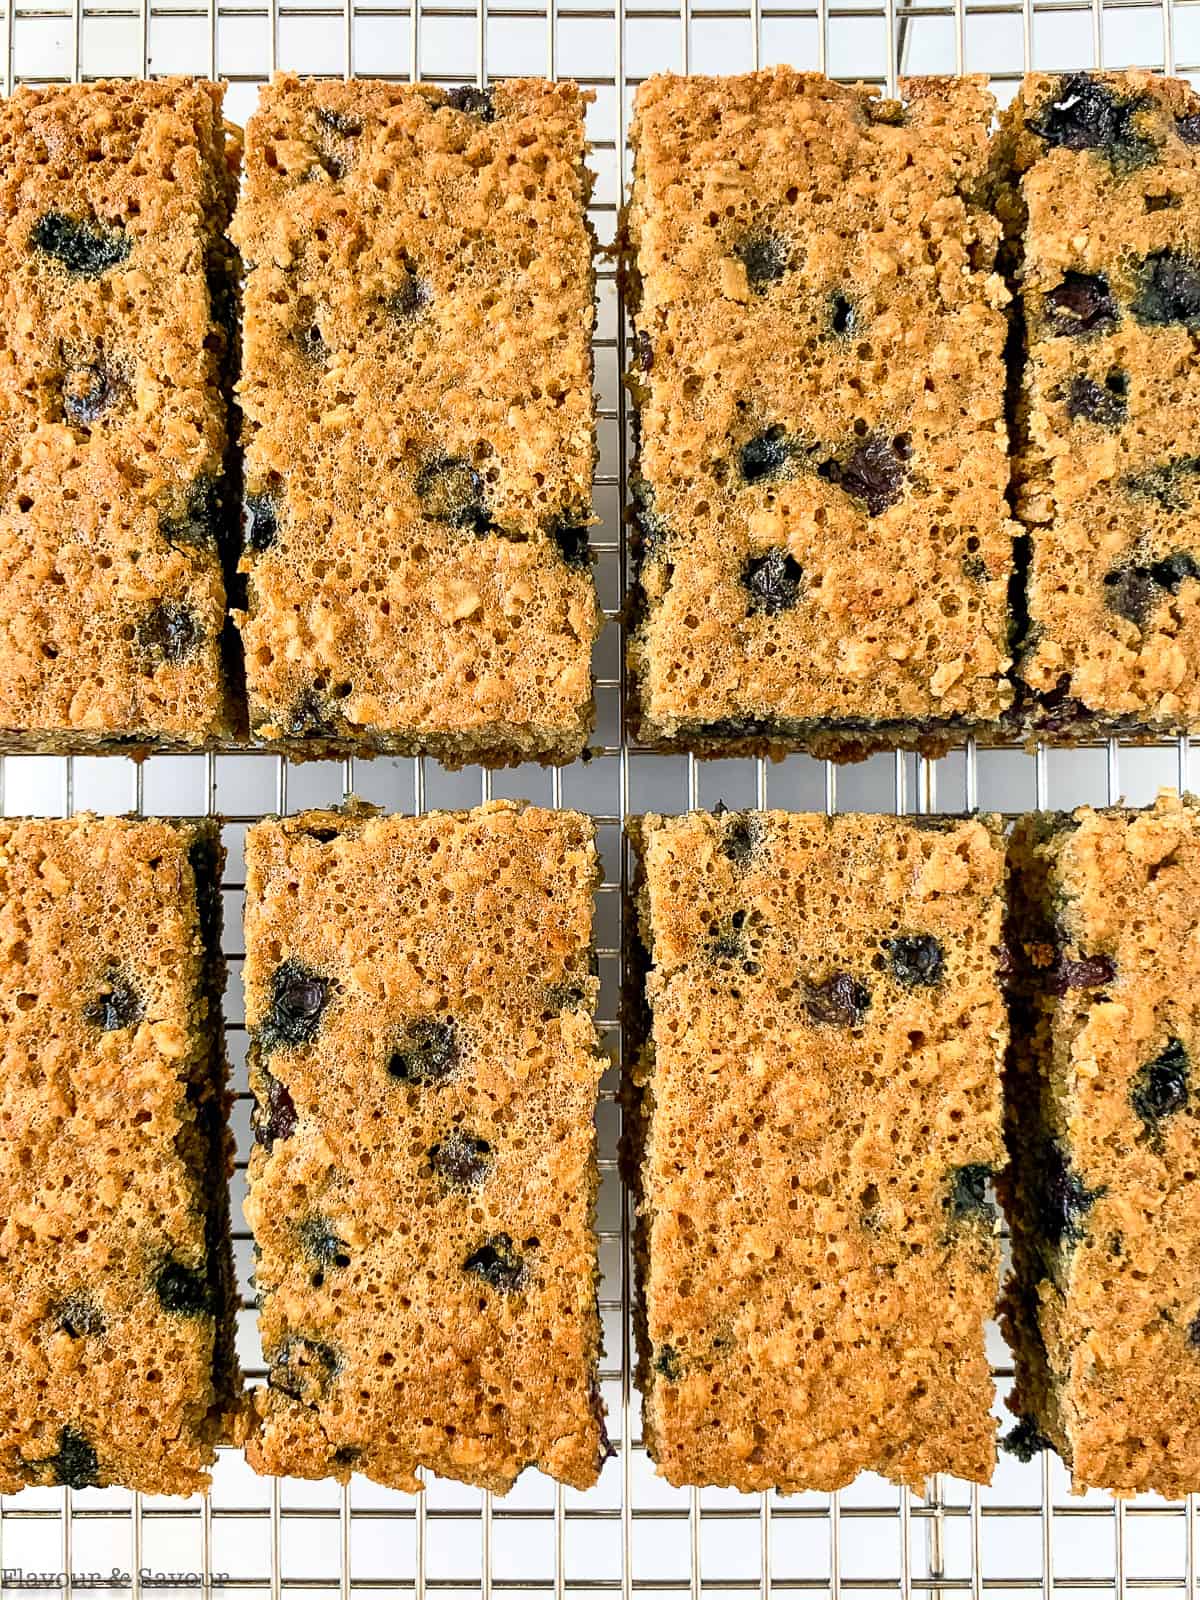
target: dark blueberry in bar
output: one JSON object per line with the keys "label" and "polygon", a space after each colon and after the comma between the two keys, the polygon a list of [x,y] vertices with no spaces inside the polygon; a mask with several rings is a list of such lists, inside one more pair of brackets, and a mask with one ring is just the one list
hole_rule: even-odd
{"label": "dark blueberry in bar", "polygon": [[496,1291],[506,1293],[519,1291],[524,1285],[527,1276],[525,1260],[516,1250],[511,1236],[503,1232],[495,1235],[467,1257],[463,1263],[463,1269],[478,1276]]}
{"label": "dark blueberry in bar", "polygon": [[752,484],[779,476],[789,465],[792,453],[792,448],[781,425],[776,424],[750,439],[742,447],[739,454],[739,471],[745,483]]}
{"label": "dark blueberry in bar", "polygon": [[990,1224],[996,1217],[996,1209],[987,1198],[987,1186],[992,1174],[990,1167],[983,1164],[973,1163],[951,1169],[946,1203],[946,1207],[952,1221],[981,1219]]}
{"label": "dark blueberry in bar", "polygon": [[490,123],[495,120],[496,114],[492,89],[468,85],[462,85],[447,92],[445,102],[446,106],[464,113],[475,116],[485,123]]}
{"label": "dark blueberry in bar", "polygon": [[163,1309],[174,1314],[189,1316],[211,1315],[214,1308],[214,1298],[206,1272],[188,1266],[174,1258],[167,1258],[156,1269],[153,1282],[155,1293]]}
{"label": "dark blueberry in bar", "polygon": [[299,694],[293,704],[287,719],[287,731],[290,736],[300,738],[330,736],[334,733],[335,719],[334,714],[321,692],[315,688],[310,688]]}
{"label": "dark blueberry in bar", "polygon": [[262,553],[274,545],[278,532],[278,510],[275,497],[268,493],[246,496],[243,513],[243,537],[245,548],[256,553]]}
{"label": "dark blueberry in bar", "polygon": [[[306,321],[295,330],[295,342],[305,359],[315,366],[323,365],[327,359],[328,349],[318,323]],[[335,178],[341,176],[340,163],[326,160],[323,164]]]}
{"label": "dark blueberry in bar", "polygon": [[96,1451],[84,1434],[71,1425],[64,1425],[60,1431],[58,1448],[54,1455],[35,1465],[48,1471],[56,1485],[78,1490],[99,1485],[99,1464]]}
{"label": "dark blueberry in bar", "polygon": [[1159,561],[1146,565],[1130,565],[1112,570],[1104,577],[1105,601],[1109,609],[1140,627],[1144,625],[1165,593],[1175,594],[1186,579],[1200,579],[1200,566],[1189,552],[1177,552]]}
{"label": "dark blueberry in bar", "polygon": [[1190,1346],[1194,1348],[1200,1348],[1200,1313],[1190,1323],[1187,1330],[1187,1341]]}
{"label": "dark blueberry in bar", "polygon": [[162,536],[169,544],[208,547],[216,546],[221,525],[222,504],[219,486],[211,477],[203,476],[193,481],[188,489],[181,513],[160,517],[159,530]]}
{"label": "dark blueberry in bar", "polygon": [[911,441],[907,435],[901,434],[889,439],[882,435],[872,435],[859,444],[845,460],[831,458],[817,465],[818,475],[840,487],[845,493],[865,504],[869,516],[877,516],[902,498],[908,461],[911,457]]}
{"label": "dark blueberry in bar", "polygon": [[858,312],[854,303],[843,292],[835,291],[829,301],[829,324],[834,334],[840,337],[847,336],[857,331],[858,323]]}
{"label": "dark blueberry in bar", "polygon": [[414,1085],[440,1084],[450,1078],[460,1064],[460,1052],[456,1026],[451,1019],[424,1019],[410,1025],[394,1048],[387,1065],[387,1073],[398,1081]]}
{"label": "dark blueberry in bar", "polygon": [[315,1038],[321,1017],[330,997],[331,982],[298,959],[288,958],[275,971],[272,977],[272,1003],[263,1028],[271,1044],[301,1045]]}
{"label": "dark blueberry in bar", "polygon": [[1132,302],[1132,310],[1137,320],[1148,326],[1166,326],[1177,323],[1193,329],[1200,323],[1200,268],[1194,260],[1171,249],[1167,249],[1148,256],[1142,264],[1137,291]]}
{"label": "dark blueberry in bar", "polygon": [[336,1235],[325,1218],[317,1216],[306,1219],[299,1224],[297,1231],[302,1248],[308,1257],[322,1266],[346,1267],[350,1265],[351,1259],[344,1241]]}
{"label": "dark blueberry in bar", "polygon": [[1053,1448],[1051,1441],[1041,1431],[1032,1416],[1022,1416],[1011,1430],[1001,1438],[1003,1449],[1023,1463],[1028,1463],[1045,1451]]}
{"label": "dark blueberry in bar", "polygon": [[97,421],[115,402],[120,392],[120,386],[103,362],[95,362],[71,369],[65,377],[62,392],[63,409],[66,420],[74,426],[85,427]]}
{"label": "dark blueberry in bar", "polygon": [[56,1327],[73,1339],[102,1336],[106,1330],[105,1320],[98,1306],[85,1294],[81,1292],[69,1296],[58,1305],[54,1314]]}
{"label": "dark blueberry in bar", "polygon": [[668,1343],[657,1347],[652,1359],[653,1370],[671,1383],[677,1383],[682,1375],[682,1364],[676,1348]]}
{"label": "dark blueberry in bar", "polygon": [[1076,1173],[1072,1171],[1062,1148],[1056,1140],[1049,1140],[1042,1147],[1034,1178],[1034,1192],[1040,1230],[1052,1247],[1056,1248],[1065,1242],[1075,1244],[1083,1235],[1082,1220],[1103,1191],[1090,1191]]}
{"label": "dark blueberry in bar", "polygon": [[[707,956],[714,961],[745,961],[748,954],[747,938],[744,930],[745,911],[735,911],[726,926],[713,923],[708,932]],[[758,970],[753,963],[748,963],[748,969]]]}
{"label": "dark blueberry in bar", "polygon": [[762,844],[763,834],[761,819],[751,813],[734,813],[729,815],[723,826],[720,844],[721,851],[735,866],[745,868],[755,853]]}
{"label": "dark blueberry in bar", "polygon": [[634,358],[638,368],[646,374],[652,370],[654,358],[653,345],[650,335],[644,330],[638,330],[634,336]]}
{"label": "dark blueberry in bar", "polygon": [[1140,1068],[1133,1081],[1130,1093],[1131,1105],[1149,1133],[1156,1133],[1163,1119],[1186,1108],[1189,1102],[1189,1059],[1187,1050],[1180,1039],[1173,1037],[1158,1056]]}
{"label": "dark blueberry in bar", "polygon": [[415,482],[415,491],[428,518],[481,536],[494,526],[485,506],[483,482],[478,472],[463,458],[442,455],[431,459],[418,472]]}
{"label": "dark blueberry in bar", "polygon": [[899,100],[888,98],[877,98],[869,101],[866,108],[869,121],[874,125],[900,127],[907,125],[907,110]]}
{"label": "dark blueberry in bar", "polygon": [[139,623],[137,631],[138,643],[154,662],[173,664],[184,662],[195,654],[201,645],[204,635],[203,630],[193,610],[188,606],[172,601],[163,601],[151,607]]}
{"label": "dark blueberry in bar", "polygon": [[1115,965],[1109,956],[1101,954],[1076,958],[1061,956],[1049,973],[1049,986],[1052,992],[1063,997],[1072,989],[1099,989],[1111,982],[1115,975]]}
{"label": "dark blueberry in bar", "polygon": [[565,564],[575,570],[586,571],[590,563],[590,551],[588,527],[584,519],[585,513],[578,513],[573,516],[568,516],[554,523],[549,530],[550,536]]}
{"label": "dark blueberry in bar", "polygon": [[1125,476],[1121,483],[1132,495],[1149,499],[1169,511],[1186,510],[1200,472],[1200,457],[1179,457]]}
{"label": "dark blueberry in bar", "polygon": [[311,1405],[325,1395],[331,1382],[341,1369],[341,1357],[328,1343],[292,1336],[273,1354],[268,1356],[268,1383],[270,1387],[300,1402]]}
{"label": "dark blueberry in bar", "polygon": [[1144,97],[1129,99],[1116,95],[1109,86],[1086,72],[1075,72],[1062,78],[1058,86],[1035,115],[1027,120],[1027,126],[1050,146],[1079,150],[1095,149],[1107,154],[1111,160],[1142,161],[1153,149],[1152,144],[1136,130],[1133,117],[1148,104]]}
{"label": "dark blueberry in bar", "polygon": [[454,1130],[438,1143],[431,1147],[428,1154],[434,1172],[449,1188],[468,1189],[479,1186],[488,1174],[492,1159],[491,1145],[486,1141],[464,1133],[460,1130]]}
{"label": "dark blueberry in bar", "polygon": [[764,293],[767,287],[782,278],[790,263],[790,251],[786,241],[773,233],[759,232],[750,235],[735,248],[734,254],[744,266],[750,287],[758,293]]}
{"label": "dark blueberry in bar", "polygon": [[1068,269],[1060,283],[1046,294],[1045,302],[1051,334],[1067,336],[1079,336],[1114,327],[1119,319],[1120,312],[1106,277],[1101,274],[1086,274]]}
{"label": "dark blueberry in bar", "polygon": [[396,320],[403,321],[416,317],[432,302],[432,289],[428,282],[410,269],[401,285],[386,301],[386,309]]}
{"label": "dark blueberry in bar", "polygon": [[97,277],[126,260],[132,250],[132,241],[121,228],[72,218],[56,212],[47,212],[35,223],[30,235],[31,246],[56,260],[72,274],[83,277]]}
{"label": "dark blueberry in bar", "polygon": [[259,1066],[265,1082],[266,1102],[256,1101],[254,1117],[254,1130],[257,1141],[269,1150],[275,1139],[289,1139],[295,1131],[298,1118],[296,1108],[291,1094],[287,1087],[264,1067]]}
{"label": "dark blueberry in bar", "polygon": [[362,123],[356,118],[326,107],[316,107],[316,116],[324,127],[344,138],[358,137],[362,132]]}
{"label": "dark blueberry in bar", "polygon": [[1176,124],[1176,129],[1180,138],[1189,145],[1200,145],[1200,113],[1193,112],[1178,118]]}
{"label": "dark blueberry in bar", "polygon": [[1073,420],[1091,421],[1105,427],[1117,427],[1126,420],[1128,405],[1128,375],[1119,369],[1112,369],[1102,385],[1087,375],[1076,375],[1072,380],[1067,399],[1068,416]]}
{"label": "dark blueberry in bar", "polygon": [[140,996],[127,979],[118,973],[109,973],[101,992],[84,1006],[83,1013],[84,1020],[103,1031],[114,1031],[131,1026],[140,1020],[143,1014],[143,1004]]}
{"label": "dark blueberry in bar", "polygon": [[742,570],[741,581],[749,596],[748,612],[773,615],[795,606],[799,598],[803,569],[787,551],[775,547],[764,555],[747,559]]}
{"label": "dark blueberry in bar", "polygon": [[922,934],[886,939],[881,944],[888,957],[892,973],[899,982],[908,986],[933,986],[942,979],[944,968],[944,955],[940,943],[932,935]]}
{"label": "dark blueberry in bar", "polygon": [[871,992],[849,973],[841,972],[833,975],[822,984],[810,987],[805,1002],[806,1011],[818,1022],[854,1027],[860,1026],[871,1003]]}

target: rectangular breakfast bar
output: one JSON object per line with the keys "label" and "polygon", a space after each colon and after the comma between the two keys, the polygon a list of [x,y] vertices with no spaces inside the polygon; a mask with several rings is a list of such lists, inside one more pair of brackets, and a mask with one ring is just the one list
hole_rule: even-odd
{"label": "rectangular breakfast bar", "polygon": [[1024,1456],[1050,1443],[1071,1469],[1075,1487],[1180,1497],[1200,1490],[1200,1108],[1192,1074],[1200,1049],[1200,807],[1166,792],[1148,811],[1106,810],[1029,816],[1018,824],[1011,843],[1014,889],[1009,942],[1015,958],[1012,1054],[1006,1085],[1010,1165],[1002,1185],[1012,1231],[1014,1272],[1006,1287],[1004,1329],[1016,1357],[1016,1386],[1009,1405],[1021,1418],[1009,1441]]}
{"label": "rectangular breakfast bar", "polygon": [[981,78],[908,80],[903,103],[784,67],[734,78],[656,76],[639,87],[631,136],[636,158],[626,230],[625,276],[635,324],[629,385],[637,413],[632,519],[637,578],[629,656],[641,742],[714,754],[795,749],[850,759],[889,745],[937,750],[971,732],[993,728],[1009,704],[1008,592],[1016,527],[1009,517],[1004,354],[1008,292],[995,267],[1000,228],[985,204],[992,99]]}
{"label": "rectangular breakfast bar", "polygon": [[1194,530],[1200,485],[1200,203],[1200,98],[1187,83],[1138,71],[1028,76],[1005,114],[996,146],[998,197],[1019,279],[1025,358],[1018,408],[1017,507],[1028,531],[1027,615],[1020,652],[1023,721],[1032,732],[1069,739],[1139,727],[1168,734],[1200,728],[1200,543]]}
{"label": "rectangular breakfast bar", "polygon": [[133,744],[190,746],[229,738],[239,727],[225,669],[226,567],[232,562],[237,513],[225,477],[228,391],[236,358],[236,278],[225,234],[237,181],[240,142],[221,120],[222,86],[173,77],[155,82],[107,82],[18,90],[0,104],[0,269],[6,300],[0,324],[0,749],[54,752],[88,751]]}
{"label": "rectangular breakfast bar", "polygon": [[207,1486],[216,1443],[234,1425],[241,1387],[234,1347],[235,1292],[229,1232],[228,1180],[233,1166],[220,1012],[225,972],[220,946],[220,833],[215,822],[105,819],[83,814],[67,820],[0,820],[0,1493],[14,1493],[25,1485],[119,1486],[152,1494],[187,1494]]}
{"label": "rectangular breakfast bar", "polygon": [[503,1493],[528,1464],[580,1489],[594,1484],[607,1452],[598,1376],[595,1105],[603,1063],[592,1018],[598,984],[591,967],[593,899],[598,873],[592,826],[585,817],[501,801],[471,812],[382,817],[363,807],[265,821],[250,829],[247,846],[246,994],[257,1143],[250,1160],[247,1214],[254,1232],[267,1384],[255,1391],[249,1458],[258,1471],[346,1480],[353,1470],[403,1490],[418,1488],[418,1466]]}
{"label": "rectangular breakfast bar", "polygon": [[247,602],[241,622],[253,732],[277,749],[428,752],[451,764],[573,760],[583,750],[592,723],[591,651],[600,623],[587,546],[595,449],[592,383],[593,278],[582,94],[573,83],[531,79],[448,93],[433,86],[303,81],[284,74],[265,88],[248,126],[247,181],[232,231],[247,263],[245,362],[239,391],[245,416]]}
{"label": "rectangular breakfast bar", "polygon": [[644,1397],[643,1430],[651,1456],[671,1483],[788,1491],[837,1489],[866,1469],[917,1488],[936,1471],[987,1482],[996,1456],[984,1323],[993,1313],[1000,1254],[987,1180],[1003,1162],[1000,1072],[1008,1028],[999,985],[1004,869],[999,819],[949,820],[942,826],[887,817],[698,812],[676,817],[644,816],[630,826],[639,861],[627,1021],[634,1047],[627,1080],[626,1168],[637,1197],[638,1383]]}

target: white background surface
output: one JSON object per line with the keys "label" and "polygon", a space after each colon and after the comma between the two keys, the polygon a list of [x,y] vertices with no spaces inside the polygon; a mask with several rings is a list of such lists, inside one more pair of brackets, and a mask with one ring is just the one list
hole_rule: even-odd
{"label": "white background surface", "polygon": [[[941,1480],[927,1503],[868,1476],[838,1496],[758,1497],[674,1490],[656,1477],[641,1448],[637,1398],[629,1384],[627,1214],[616,1173],[615,1067],[598,1113],[604,1174],[600,1204],[605,1395],[616,1453],[595,1489],[582,1495],[528,1472],[505,1501],[438,1480],[420,1498],[389,1492],[357,1477],[349,1487],[256,1479],[235,1452],[222,1452],[210,1502],[142,1498],[115,1491],[32,1490],[0,1500],[0,1565],[38,1571],[189,1571],[228,1575],[230,1588],[277,1597],[521,1594],[904,1595],[1008,1590],[1069,1596],[1142,1590],[1192,1595],[1196,1578],[1194,1505],[1070,1497],[1062,1467],[1050,1456],[1025,1467],[1003,1456],[990,1489]],[[630,4],[609,0],[410,5],[404,0],[347,0],[354,12],[317,0],[141,0],[58,5],[11,1],[3,18],[6,82],[192,70],[230,78],[229,115],[243,121],[271,67],[458,83],[522,72],[577,76],[597,93],[589,123],[597,181],[593,219],[602,244],[611,243],[625,172],[624,136],[633,86],[653,70],[736,71],[776,61],[889,83],[889,60],[902,71],[988,71],[1004,101],[1024,66],[1143,65],[1200,71],[1200,3],[1151,0],[955,0],[902,7],[896,0]],[[473,803],[493,793],[576,806],[597,816],[606,877],[597,908],[604,1038],[617,1057],[622,816],[634,810],[765,803],[790,809],[945,810],[1150,801],[1160,783],[1200,785],[1200,749],[1177,743],[1139,751],[1110,745],[1070,752],[958,751],[937,762],[889,756],[839,770],[800,756],[773,767],[749,760],[706,763],[641,754],[621,745],[618,626],[611,622],[597,650],[600,757],[564,772],[447,773],[431,761],[389,760],[284,767],[271,756],[158,757],[138,768],[124,758],[0,758],[0,802],[6,814],[99,811],[218,812],[227,819],[226,945],[232,959],[227,1009],[238,1101],[237,1258],[244,1286],[251,1248],[240,1214],[248,1125],[240,971],[242,842],[247,823],[263,812],[338,801],[350,790],[393,811]],[[611,263],[602,263],[596,362],[601,451],[595,498],[604,525],[592,530],[602,604],[612,614],[622,591],[618,512],[625,461],[616,298]],[[252,1311],[242,1310],[240,1347],[248,1373],[262,1375]],[[1010,1357],[992,1329],[999,1413]]]}

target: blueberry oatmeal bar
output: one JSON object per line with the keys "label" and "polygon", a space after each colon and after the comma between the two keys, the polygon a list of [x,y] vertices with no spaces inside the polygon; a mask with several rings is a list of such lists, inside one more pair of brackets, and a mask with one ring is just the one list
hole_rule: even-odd
{"label": "blueberry oatmeal bar", "polygon": [[248,126],[247,185],[232,230],[247,262],[245,361],[240,391],[246,422],[245,613],[241,617],[253,729],[260,738],[298,754],[331,749],[431,753],[450,763],[572,760],[583,749],[592,723],[591,650],[601,620],[590,569],[588,535],[595,450],[592,381],[593,278],[582,94],[573,83],[526,80],[448,93],[429,86],[304,81],[277,76]]}
{"label": "blueberry oatmeal bar", "polygon": [[0,745],[25,751],[86,751],[129,742],[189,746],[229,737],[238,725],[223,646],[227,608],[222,559],[231,556],[224,458],[228,442],[227,393],[236,337],[236,279],[226,238],[240,158],[239,140],[221,121],[222,87],[188,78],[19,89],[0,106],[0,277],[6,285],[6,313],[0,321]]}
{"label": "blueberry oatmeal bar", "polygon": [[0,1492],[12,1493],[25,1485],[122,1486],[150,1493],[187,1493],[206,1487],[215,1443],[236,1421],[240,1384],[233,1342],[236,1304],[230,1248],[227,1181],[232,1165],[220,1007],[225,974],[220,949],[220,836],[215,822],[130,821],[80,815],[67,820],[0,820]]}
{"label": "blueberry oatmeal bar", "polygon": [[1026,817],[1018,824],[1010,846],[1014,881],[1009,941],[1015,960],[1012,1046],[1007,1079],[1007,1135],[1012,1164],[1001,1186],[1012,1229],[1014,1269],[1005,1290],[1004,1327],[1017,1359],[1012,1447],[1025,1456],[1047,1444],[1059,1450],[1076,1486],[1179,1497],[1200,1489],[1200,1230],[1197,1225],[1200,1124],[1192,1068],[1200,1048],[1200,808],[1165,792],[1149,811],[1090,810]]}
{"label": "blueberry oatmeal bar", "polygon": [[1200,98],[1186,83],[1141,72],[1029,76],[1004,116],[996,147],[1000,210],[1012,240],[1025,340],[1025,365],[1016,408],[1017,508],[1028,531],[1027,611],[1020,663],[1025,723],[1033,732],[1069,737],[1137,727],[1160,733],[1200,729],[1200,544],[1193,529],[1200,491],[1200,361],[1194,337],[1200,326]]}
{"label": "blueberry oatmeal bar", "polygon": [[985,206],[992,99],[980,78],[910,80],[904,104],[783,67],[737,78],[655,76],[639,89],[631,136],[636,156],[624,267],[635,327],[629,383],[637,416],[632,518],[637,577],[629,655],[640,740],[710,754],[804,749],[854,759],[883,746],[941,749],[953,738],[994,725],[1009,704],[1008,596],[1015,526],[1009,518],[1004,356],[1007,292],[995,265],[1000,228]]}
{"label": "blueberry oatmeal bar", "polygon": [[644,1433],[651,1456],[672,1484],[728,1485],[743,1490],[835,1490],[866,1468],[915,1487],[939,1470],[986,1482],[995,1461],[995,1427],[983,1325],[994,1309],[1000,1255],[987,1181],[1003,1160],[1000,1068],[1008,1030],[999,983],[1005,862],[998,819],[946,820],[939,826],[892,818],[751,812],[640,818],[629,828],[639,859],[627,1026],[635,1037],[626,1089],[626,1171],[637,1195],[638,1343]]}
{"label": "blueberry oatmeal bar", "polygon": [[400,1489],[416,1489],[418,1466],[504,1493],[527,1464],[581,1489],[594,1483],[607,1450],[598,1383],[597,1253],[592,1219],[598,1178],[593,1117],[602,1063],[592,1016],[598,986],[589,956],[597,862],[591,823],[582,816],[497,801],[473,812],[384,817],[360,806],[262,822],[250,830],[247,846],[246,986],[256,1145],[250,1161],[247,1212],[255,1237],[267,1384],[255,1391],[250,1461],[260,1471],[346,1479],[353,1470]]}

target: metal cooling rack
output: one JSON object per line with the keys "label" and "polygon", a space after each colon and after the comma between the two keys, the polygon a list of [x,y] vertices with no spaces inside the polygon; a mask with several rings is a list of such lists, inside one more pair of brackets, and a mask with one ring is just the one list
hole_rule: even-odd
{"label": "metal cooling rack", "polygon": [[[616,1174],[616,1068],[606,1076],[600,1108],[602,1309],[607,1350],[602,1382],[617,1454],[585,1495],[528,1472],[506,1500],[434,1479],[419,1498],[389,1492],[358,1478],[347,1487],[255,1478],[235,1451],[222,1452],[210,1500],[155,1499],[111,1491],[30,1490],[0,1501],[0,1563],[15,1594],[12,1569],[46,1575],[57,1590],[240,1589],[291,1600],[360,1596],[641,1594],[883,1596],[1009,1590],[1067,1597],[1138,1590],[1196,1596],[1196,1508],[1145,1497],[1116,1505],[1104,1494],[1071,1499],[1060,1463],[1048,1456],[1025,1467],[1003,1457],[990,1489],[938,1478],[925,1501],[866,1475],[840,1494],[784,1497],[673,1490],[655,1476],[641,1445],[637,1394],[631,1388],[629,1208]],[[598,180],[592,216],[602,243],[611,242],[628,169],[625,138],[633,86],[653,70],[735,71],[779,61],[893,86],[898,72],[988,71],[1004,100],[1026,66],[1140,65],[1200,75],[1200,0],[762,0],[663,4],[650,0],[478,0],[478,6],[410,0],[207,0],[72,0],[69,5],[9,0],[3,15],[4,83],[192,71],[229,79],[228,114],[244,121],[259,83],[275,68],[458,82],[530,72],[574,76],[597,92],[589,123]],[[832,810],[1020,809],[1151,798],[1161,783],[1200,787],[1200,752],[1185,741],[1135,750],[1112,742],[1072,751],[958,750],[936,762],[891,755],[842,770],[799,756],[778,764],[649,756],[623,743],[618,605],[625,577],[619,535],[628,443],[620,374],[624,337],[611,264],[602,268],[596,362],[602,460],[596,482],[598,583],[610,622],[597,653],[600,753],[584,767],[451,774],[423,759],[288,766],[259,753],[156,757],[139,767],[123,758],[0,758],[0,812],[52,814],[80,810],[221,814],[229,852],[225,904],[231,979],[227,1007],[238,1100],[235,1216],[239,1218],[249,1133],[241,988],[242,836],[259,814],[337,801],[352,791],[396,811],[465,804],[502,793],[589,810],[596,818],[606,875],[597,906],[602,1029],[617,1058],[621,893],[627,870],[620,829],[628,812],[726,803]],[[252,1313],[244,1302],[238,1343],[248,1373],[263,1373]],[[1000,1399],[1011,1378],[1010,1357],[994,1327],[988,1333]],[[246,1284],[251,1246],[244,1227],[235,1236],[242,1285]],[[174,1584],[141,1574],[184,1574]]]}

